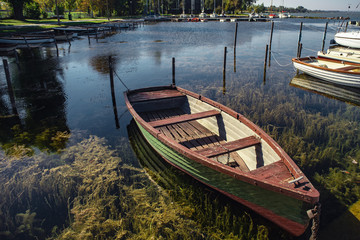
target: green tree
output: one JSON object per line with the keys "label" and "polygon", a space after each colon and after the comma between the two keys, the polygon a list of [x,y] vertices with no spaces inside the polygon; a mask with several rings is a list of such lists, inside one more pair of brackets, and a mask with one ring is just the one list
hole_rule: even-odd
{"label": "green tree", "polygon": [[23,20],[24,18],[23,12],[24,6],[25,3],[29,3],[33,1],[31,0],[3,0],[8,3],[10,4],[8,5],[12,8],[13,12],[14,19]]}

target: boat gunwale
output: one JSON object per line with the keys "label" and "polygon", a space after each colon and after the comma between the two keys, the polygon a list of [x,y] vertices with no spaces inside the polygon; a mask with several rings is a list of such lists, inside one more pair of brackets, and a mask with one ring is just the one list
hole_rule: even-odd
{"label": "boat gunwale", "polygon": [[321,70],[329,72],[333,72],[340,73],[347,75],[347,74],[358,75],[360,76],[360,72],[352,72],[344,70],[338,69],[328,68],[320,66],[318,66],[305,62],[305,60],[316,60],[326,61],[334,63],[351,65],[360,67],[360,63],[351,62],[342,60],[339,60],[331,58],[322,57],[320,56],[316,57],[312,56],[308,56],[308,57],[297,58],[293,58],[292,61],[293,63],[297,63],[303,65]]}
{"label": "boat gunwale", "polygon": [[[146,88],[129,91],[124,92],[125,102],[131,114],[138,123],[147,131],[156,138],[182,155],[203,165],[233,177],[237,179],[268,190],[281,194],[312,204],[314,204],[319,201],[319,193],[305,175],[281,147],[261,129],[242,115],[227,107],[208,98],[176,86],[171,85],[169,86],[163,86]],[[253,174],[241,171],[217,162],[210,159],[183,146],[174,140],[167,137],[158,130],[151,126],[150,124],[140,117],[138,113],[136,112],[128,98],[128,94],[132,93],[148,91],[162,90],[163,89],[171,89],[178,90],[184,94],[198,99],[213,106],[226,113],[243,123],[250,128],[264,140],[269,144],[272,149],[276,152],[287,167],[294,176],[294,178],[303,176],[304,181],[312,187],[307,191],[299,189],[293,189],[289,187],[293,184],[289,184],[289,186],[279,185],[277,181],[263,179]]]}

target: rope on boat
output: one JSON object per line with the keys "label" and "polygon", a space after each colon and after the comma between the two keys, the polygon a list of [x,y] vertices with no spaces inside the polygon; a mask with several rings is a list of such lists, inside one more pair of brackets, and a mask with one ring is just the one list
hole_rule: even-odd
{"label": "rope on boat", "polygon": [[309,239],[310,240],[316,240],[318,236],[318,231],[320,227],[320,222],[321,204],[319,203],[317,203],[314,208],[315,209],[308,210],[312,212],[309,214],[313,214],[312,221],[312,225],[311,230],[312,234]]}
{"label": "rope on boat", "polygon": [[129,91],[129,89],[121,79],[118,75],[114,69],[113,71],[117,77],[127,90]]}
{"label": "rope on boat", "polygon": [[[289,63],[284,65],[279,63],[279,62],[276,58],[274,54],[271,55],[275,61],[279,66],[284,67],[288,66],[292,64],[292,62]],[[282,55],[289,56],[284,54],[283,54],[272,51],[270,52],[272,53],[276,53],[280,55]]]}

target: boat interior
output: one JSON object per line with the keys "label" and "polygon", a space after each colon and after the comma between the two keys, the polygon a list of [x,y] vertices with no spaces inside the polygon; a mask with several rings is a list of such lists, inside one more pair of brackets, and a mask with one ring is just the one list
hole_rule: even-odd
{"label": "boat interior", "polygon": [[128,96],[133,107],[140,116],[153,127],[157,129],[167,137],[174,140],[185,147],[213,160],[244,172],[250,172],[253,174],[258,174],[265,178],[277,178],[283,181],[295,179],[294,178],[280,157],[269,144],[262,139],[249,127],[234,117],[205,102],[200,99],[184,94],[174,89],[167,89],[159,91],[136,92]]}
{"label": "boat interior", "polygon": [[360,65],[355,65],[355,63],[351,64],[352,63],[347,64],[338,62],[334,62],[325,58],[318,57],[320,58],[309,57],[308,59],[304,59],[304,62],[306,62],[312,65],[320,67],[325,68],[350,72],[360,72]]}

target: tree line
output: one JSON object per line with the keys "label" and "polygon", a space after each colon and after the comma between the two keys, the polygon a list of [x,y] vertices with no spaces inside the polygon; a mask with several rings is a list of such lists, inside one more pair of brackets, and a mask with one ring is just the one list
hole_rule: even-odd
{"label": "tree line", "polygon": [[[303,7],[294,8],[274,7],[276,6],[265,7],[264,4],[258,5],[255,4],[256,0],[195,0],[195,4],[192,4],[191,0],[4,0],[8,5],[12,12],[12,18],[16,19],[48,17],[48,12],[54,12],[54,15],[64,15],[67,10],[69,15],[73,11],[87,12],[91,17],[98,16],[128,16],[159,13],[162,14],[181,14],[185,9],[185,13],[199,13],[204,10],[207,14],[213,12],[220,13],[224,12],[236,14],[244,11],[255,12],[278,11],[282,10],[290,12],[299,12],[308,11]],[[194,8],[191,12],[192,5]]]}

